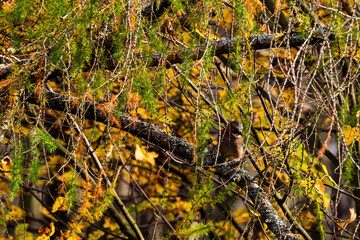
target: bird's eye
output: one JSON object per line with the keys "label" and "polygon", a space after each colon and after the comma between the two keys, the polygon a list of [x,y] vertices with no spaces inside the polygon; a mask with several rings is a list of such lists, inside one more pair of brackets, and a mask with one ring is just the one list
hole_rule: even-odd
{"label": "bird's eye", "polygon": [[241,134],[238,129],[232,129],[232,133],[236,135]]}

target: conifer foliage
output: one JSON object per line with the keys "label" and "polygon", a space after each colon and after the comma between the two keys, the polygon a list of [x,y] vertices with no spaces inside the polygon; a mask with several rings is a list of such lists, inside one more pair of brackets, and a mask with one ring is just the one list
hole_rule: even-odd
{"label": "conifer foliage", "polygon": [[[128,0],[2,0],[0,7],[0,239],[267,239],[329,239],[342,238],[359,239],[360,181],[360,137],[359,34],[360,6],[356,1],[346,0],[301,1],[297,0]],[[239,122],[244,153],[242,159],[231,159],[220,151],[226,127],[235,121]]]}

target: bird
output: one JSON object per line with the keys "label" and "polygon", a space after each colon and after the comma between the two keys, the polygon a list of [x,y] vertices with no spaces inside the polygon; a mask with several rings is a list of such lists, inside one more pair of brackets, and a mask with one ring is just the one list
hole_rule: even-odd
{"label": "bird", "polygon": [[236,121],[233,121],[228,124],[223,133],[221,139],[220,148],[220,152],[222,156],[229,160],[237,160],[242,158],[243,156],[243,143],[242,130],[242,126],[240,122]]}

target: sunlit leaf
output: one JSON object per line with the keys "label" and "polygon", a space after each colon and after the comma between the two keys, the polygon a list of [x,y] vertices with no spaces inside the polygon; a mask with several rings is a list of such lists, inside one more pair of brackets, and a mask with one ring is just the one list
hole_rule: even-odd
{"label": "sunlit leaf", "polygon": [[49,226],[50,227],[44,226],[39,229],[39,232],[41,235],[35,239],[38,240],[46,240],[50,239],[51,236],[55,233],[55,229],[54,222],[51,222]]}
{"label": "sunlit leaf", "polygon": [[59,196],[55,201],[52,207],[52,210],[51,210],[53,213],[57,211],[65,211],[67,210],[69,206],[68,205],[65,197]]}
{"label": "sunlit leaf", "polygon": [[140,161],[144,161],[144,160],[151,164],[151,165],[155,165],[155,158],[158,157],[158,153],[154,152],[147,152],[145,146],[142,146],[136,145],[135,155],[135,159]]}

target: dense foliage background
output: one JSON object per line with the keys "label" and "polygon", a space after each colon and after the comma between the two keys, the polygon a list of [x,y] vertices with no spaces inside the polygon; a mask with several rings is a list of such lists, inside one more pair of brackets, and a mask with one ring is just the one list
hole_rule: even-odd
{"label": "dense foliage background", "polygon": [[[319,0],[315,1],[281,0],[146,0],[1,0],[0,5],[0,176],[0,239],[302,239],[359,239],[360,179],[360,148],[359,27],[360,14],[358,1],[344,0]],[[229,121],[242,122],[245,155],[241,161],[227,161],[218,151],[222,133]]]}

